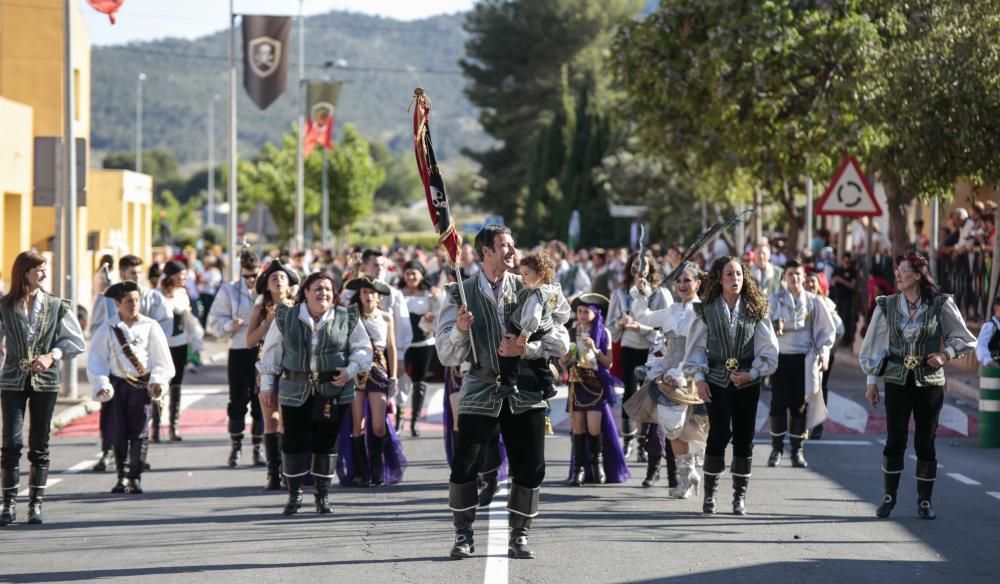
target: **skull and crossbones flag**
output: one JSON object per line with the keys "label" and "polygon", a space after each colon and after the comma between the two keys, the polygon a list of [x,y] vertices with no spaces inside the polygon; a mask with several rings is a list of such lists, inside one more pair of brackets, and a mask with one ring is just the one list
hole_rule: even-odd
{"label": "skull and crossbones flag", "polygon": [[429,211],[433,223],[440,237],[439,242],[446,250],[452,263],[456,263],[461,240],[451,216],[443,180],[433,149],[429,125],[431,102],[422,89],[418,87],[414,92],[414,115],[413,119],[414,145],[418,169],[424,188]]}
{"label": "skull and crossbones flag", "polygon": [[244,86],[249,96],[259,109],[264,110],[286,91],[288,66],[288,52],[291,23],[291,17],[277,16],[243,15],[242,22],[244,65]]}

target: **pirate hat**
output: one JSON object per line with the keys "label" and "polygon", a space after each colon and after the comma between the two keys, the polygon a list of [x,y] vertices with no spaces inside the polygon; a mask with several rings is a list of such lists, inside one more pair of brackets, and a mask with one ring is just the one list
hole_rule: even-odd
{"label": "pirate hat", "polygon": [[585,293],[574,298],[571,304],[571,308],[575,311],[578,306],[583,305],[595,306],[601,309],[603,315],[606,316],[608,312],[610,301],[608,298],[598,293]]}
{"label": "pirate hat", "polygon": [[274,272],[282,271],[286,273],[290,286],[294,286],[299,284],[299,277],[295,270],[288,267],[279,260],[275,259],[269,263],[268,267],[258,278],[255,284],[255,291],[259,294],[264,294],[267,284],[268,279]]}
{"label": "pirate hat", "polygon": [[387,295],[391,292],[388,286],[382,282],[377,280],[373,280],[367,277],[361,277],[350,280],[345,286],[345,289],[357,292],[364,288],[372,289],[383,295]]}

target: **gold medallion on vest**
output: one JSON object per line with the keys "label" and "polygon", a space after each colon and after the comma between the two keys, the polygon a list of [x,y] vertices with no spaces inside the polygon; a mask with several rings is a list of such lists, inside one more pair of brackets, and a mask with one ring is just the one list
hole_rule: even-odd
{"label": "gold medallion on vest", "polygon": [[913,370],[917,368],[923,361],[922,357],[910,354],[904,357],[903,362],[904,367],[908,370]]}
{"label": "gold medallion on vest", "polygon": [[737,372],[739,363],[736,358],[728,358],[725,362],[725,366],[728,372]]}

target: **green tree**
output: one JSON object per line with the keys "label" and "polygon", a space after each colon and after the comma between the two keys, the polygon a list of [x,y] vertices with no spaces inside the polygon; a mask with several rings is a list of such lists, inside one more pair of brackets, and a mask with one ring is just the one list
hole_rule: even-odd
{"label": "green tree", "polygon": [[203,202],[201,198],[196,196],[185,202],[179,201],[170,190],[165,190],[160,193],[158,200],[154,200],[153,212],[156,219],[153,224],[154,240],[159,244],[193,243],[199,236],[200,215]]}
{"label": "green tree", "polygon": [[[158,196],[165,190],[170,190],[172,194],[182,202],[187,201],[196,193],[188,193],[185,188],[186,178],[182,175],[180,166],[173,152],[165,148],[145,149],[142,154],[143,172],[153,177],[154,194]],[[102,167],[106,169],[114,169],[135,170],[135,152],[111,152],[105,156],[102,162]]]}
{"label": "green tree", "polygon": [[371,148],[372,158],[383,171],[386,178],[375,194],[374,199],[376,208],[382,210],[407,206],[423,198],[423,188],[412,151],[399,154],[394,153],[383,143],[372,143]]}

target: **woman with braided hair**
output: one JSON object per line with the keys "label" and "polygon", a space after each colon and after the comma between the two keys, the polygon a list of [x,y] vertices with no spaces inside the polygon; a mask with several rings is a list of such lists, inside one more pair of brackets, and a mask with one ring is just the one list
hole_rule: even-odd
{"label": "woman with braided hair", "polygon": [[778,358],[778,342],[768,317],[769,311],[767,299],[749,273],[748,267],[738,258],[725,256],[714,261],[702,287],[702,303],[695,306],[696,316],[688,333],[683,369],[685,374],[694,377],[699,397],[707,404],[710,424],[704,464],[704,492],[703,513],[715,514],[718,479],[725,467],[725,449],[731,438],[733,443],[733,514],[746,515],[745,500],[751,474],[753,441],[761,380],[776,371]]}

